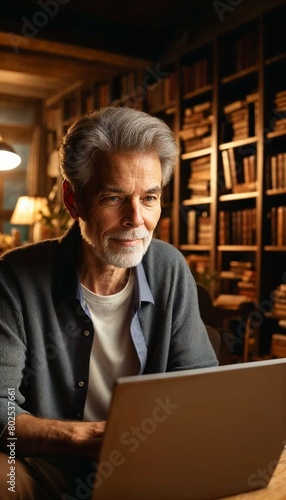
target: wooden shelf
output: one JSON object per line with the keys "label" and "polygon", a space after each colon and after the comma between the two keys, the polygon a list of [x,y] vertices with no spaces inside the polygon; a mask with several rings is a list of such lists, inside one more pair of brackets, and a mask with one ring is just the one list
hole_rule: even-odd
{"label": "wooden shelf", "polygon": [[226,84],[243,78],[246,76],[247,76],[258,71],[259,67],[258,65],[255,65],[248,68],[242,70],[236,73],[222,78],[221,81],[222,84]]}
{"label": "wooden shelf", "polygon": [[286,252],[286,246],[278,246],[270,245],[266,245],[265,247],[264,245],[264,250],[267,252]]}
{"label": "wooden shelf", "polygon": [[281,313],[277,313],[277,312],[272,311],[270,312],[265,312],[264,315],[267,318],[278,320],[282,320],[286,319],[286,311],[285,314]]}
{"label": "wooden shelf", "polygon": [[175,102],[169,102],[165,104],[163,104],[161,105],[150,109],[149,112],[154,115],[159,114],[163,112],[167,115],[175,114],[176,112],[176,107]]}
{"label": "wooden shelf", "polygon": [[258,191],[252,191],[254,192],[236,193],[232,193],[221,195],[219,197],[219,201],[223,202],[232,201],[236,201],[245,199],[256,198],[258,197]]}
{"label": "wooden shelf", "polygon": [[199,157],[208,155],[212,153],[212,148],[210,147],[202,149],[182,154],[181,157],[182,160],[186,160],[190,159],[199,158]]}
{"label": "wooden shelf", "polygon": [[203,87],[187,93],[183,95],[182,99],[185,100],[193,99],[195,97],[200,96],[204,94],[206,94],[212,91],[213,90],[213,86],[211,85],[207,85]]}
{"label": "wooden shelf", "polygon": [[276,189],[267,189],[266,191],[266,195],[269,196],[277,196],[281,195],[286,194],[286,188],[278,188]]}
{"label": "wooden shelf", "polygon": [[265,65],[268,66],[272,64],[274,64],[280,61],[282,61],[286,59],[286,52],[281,52],[283,53],[278,54],[275,56],[269,58],[265,60]]}
{"label": "wooden shelf", "polygon": [[253,144],[257,143],[257,139],[258,140],[256,136],[252,137],[250,137],[243,139],[222,144],[219,145],[219,150],[224,150],[232,148],[237,148],[246,145]]}
{"label": "wooden shelf", "polygon": [[267,138],[273,138],[286,136],[286,127],[285,129],[273,131],[272,132],[268,132],[266,135]]}
{"label": "wooden shelf", "polygon": [[212,197],[201,197],[203,198],[184,200],[182,201],[182,205],[185,206],[189,206],[204,205],[212,203],[213,199]]}
{"label": "wooden shelf", "polygon": [[218,245],[217,247],[218,251],[223,252],[257,252],[258,248],[257,246],[239,245]]}
{"label": "wooden shelf", "polygon": [[211,246],[209,245],[194,245],[182,244],[184,245],[180,245],[179,248],[182,251],[200,251],[198,252],[205,251],[203,252],[207,251],[207,252],[211,251]]}

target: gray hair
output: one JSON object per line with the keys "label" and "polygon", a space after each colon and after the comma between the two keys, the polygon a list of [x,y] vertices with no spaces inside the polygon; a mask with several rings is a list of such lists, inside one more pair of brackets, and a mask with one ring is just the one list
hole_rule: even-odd
{"label": "gray hair", "polygon": [[104,107],[90,114],[80,117],[69,129],[61,144],[60,151],[60,166],[62,177],[70,182],[76,193],[80,194],[84,186],[93,177],[96,167],[96,154],[100,152],[108,154],[117,152],[152,153],[157,153],[161,164],[162,172],[163,186],[167,184],[172,177],[178,153],[178,148],[171,129],[162,120],[141,111],[126,107],[119,108],[111,107]]}

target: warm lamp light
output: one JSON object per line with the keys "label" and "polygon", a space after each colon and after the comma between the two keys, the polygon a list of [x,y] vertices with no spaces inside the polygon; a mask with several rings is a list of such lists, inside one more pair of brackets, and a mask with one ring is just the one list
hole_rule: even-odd
{"label": "warm lamp light", "polygon": [[49,211],[47,203],[47,198],[43,197],[20,196],[17,201],[15,208],[10,221],[11,224],[16,224],[33,225],[37,219],[37,216],[40,210],[47,215],[49,214]]}
{"label": "warm lamp light", "polygon": [[34,241],[39,238],[35,238],[35,233],[33,236],[33,228],[34,224],[38,221],[40,216],[39,214],[40,210],[45,216],[50,214],[48,206],[48,202],[47,198],[43,197],[24,196],[20,196],[17,201],[14,211],[10,220],[10,223],[14,225],[27,225],[31,226],[31,230],[30,239]]}
{"label": "warm lamp light", "polygon": [[4,142],[1,135],[0,136],[0,170],[4,171],[13,169],[17,167],[21,162],[21,158],[8,143]]}

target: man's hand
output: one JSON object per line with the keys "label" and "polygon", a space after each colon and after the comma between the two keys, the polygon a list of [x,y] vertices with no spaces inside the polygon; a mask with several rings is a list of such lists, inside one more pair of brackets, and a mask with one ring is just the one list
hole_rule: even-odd
{"label": "man's hand", "polygon": [[[87,422],[67,421],[39,418],[26,414],[22,414],[16,417],[17,454],[25,456],[54,455],[75,455],[85,457],[93,460],[98,458],[106,423],[104,421],[98,422]],[[3,448],[7,436],[5,432],[0,442]]]}

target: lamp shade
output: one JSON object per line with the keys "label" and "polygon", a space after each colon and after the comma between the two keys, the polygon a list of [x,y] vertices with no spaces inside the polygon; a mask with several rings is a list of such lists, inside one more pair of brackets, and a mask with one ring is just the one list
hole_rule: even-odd
{"label": "lamp shade", "polygon": [[4,171],[6,170],[10,170],[16,168],[21,162],[21,158],[7,142],[3,141],[2,136],[0,136],[0,170]]}
{"label": "lamp shade", "polygon": [[13,224],[33,225],[37,219],[37,216],[40,210],[46,215],[48,215],[49,211],[47,202],[47,198],[43,197],[24,196],[20,196],[17,201],[14,211],[11,218],[10,223]]}

